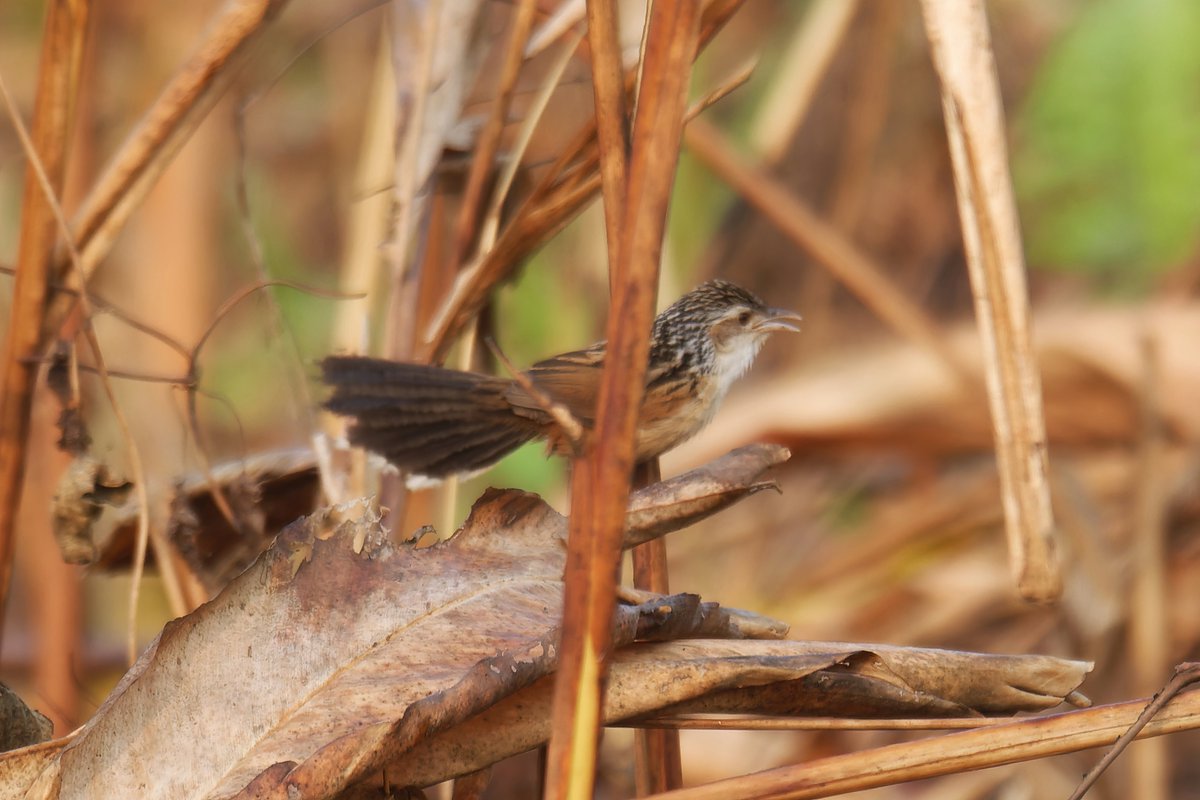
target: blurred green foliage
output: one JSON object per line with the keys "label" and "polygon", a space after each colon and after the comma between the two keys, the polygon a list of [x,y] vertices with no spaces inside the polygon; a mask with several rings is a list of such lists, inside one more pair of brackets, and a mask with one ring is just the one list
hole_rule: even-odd
{"label": "blurred green foliage", "polygon": [[1200,4],[1192,0],[1107,0],[1083,5],[1077,20],[1049,50],[1017,119],[1017,134],[1012,158],[1030,261],[1033,266],[1087,272],[1118,293],[1147,290],[1157,275],[1195,252],[1200,210],[1195,196],[1200,180]]}
{"label": "blurred green foliage", "polygon": [[[329,329],[338,300],[286,286],[266,287],[243,299],[218,326],[200,359],[202,387],[223,397],[227,402],[202,400],[202,407],[210,428],[231,439],[240,448],[247,447],[246,432],[279,430],[282,419],[292,423],[292,432],[278,431],[284,441],[297,438],[294,432],[308,426],[302,406],[308,399],[298,395],[290,362],[299,357],[302,371],[315,376],[315,363],[328,349]],[[246,176],[254,234],[262,255],[268,279],[289,281],[301,285],[334,288],[328,268],[313,261],[297,244],[281,211],[284,201],[259,168],[250,163]],[[222,301],[257,283],[245,235],[226,241],[223,256],[241,271],[236,280],[226,285]],[[226,230],[241,232],[244,222],[231,198],[224,209]],[[277,313],[283,328],[277,328]]]}

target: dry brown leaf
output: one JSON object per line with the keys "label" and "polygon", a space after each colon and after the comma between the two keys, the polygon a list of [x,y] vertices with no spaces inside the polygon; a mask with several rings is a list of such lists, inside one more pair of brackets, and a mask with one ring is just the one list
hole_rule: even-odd
{"label": "dry brown leaf", "polygon": [[132,485],[121,477],[114,475],[106,465],[85,454],[75,457],[60,480],[52,508],[52,527],[64,559],[69,564],[90,564],[96,559],[97,549],[94,537],[94,526],[104,507],[120,505],[129,495]]}
{"label": "dry brown leaf", "polygon": [[[614,654],[603,716],[607,724],[661,713],[707,712],[824,714],[843,710],[832,705],[825,694],[857,702],[862,716],[948,716],[1040,710],[1057,704],[1082,681],[1091,664],[1039,656],[1002,656],[861,644],[784,641],[689,640],[628,646]],[[509,697],[475,717],[417,745],[399,761],[388,766],[387,775],[396,785],[428,785],[471,771],[541,744],[548,738],[552,679],[547,677]],[[956,674],[944,690],[932,691],[938,677]],[[1029,687],[1027,692],[1013,693],[1013,684]]]}
{"label": "dry brown leaf", "polygon": [[[92,719],[48,767],[25,797],[285,797],[295,790],[307,798],[330,797],[400,755],[421,739],[459,722],[549,672],[556,666],[566,521],[537,497],[523,492],[490,490],[478,501],[468,521],[452,539],[427,548],[391,544],[377,513],[363,501],[326,509],[287,527],[271,548],[209,604],[169,624]],[[669,530],[672,505],[679,525],[693,518],[699,497],[714,511],[747,494],[737,481],[755,483],[763,470],[787,456],[783,449],[766,446],[741,450],[702,472],[673,479],[667,491],[634,496],[632,523],[650,518],[656,531]],[[648,626],[684,634],[722,634],[719,614],[685,597],[663,600],[682,621],[648,620]],[[638,631],[639,608],[623,607],[618,614],[615,643],[629,643]]]}
{"label": "dry brown leaf", "polygon": [[628,514],[626,547],[643,543],[710,515],[715,510],[733,501],[765,489],[779,489],[775,481],[758,481],[753,478],[763,472],[762,460],[767,457],[772,465],[782,463],[791,457],[788,449],[777,445],[750,445],[732,451],[718,462],[698,467],[687,474],[697,479],[685,481],[670,480],[657,483],[637,492],[632,496]]}
{"label": "dry brown leaf", "polygon": [[[271,539],[287,522],[314,510],[321,490],[312,452],[298,449],[268,452],[213,467],[210,478],[201,473],[192,473],[173,485],[153,484],[148,488],[152,506],[170,506],[167,536],[210,593],[217,591],[243,570],[270,544]],[[102,519],[97,525],[98,567],[109,569],[128,568],[136,529],[136,506],[127,502],[110,520]],[[236,531],[216,507],[210,485],[216,483],[230,503],[242,528]],[[165,494],[171,496],[169,501],[159,499]]]}
{"label": "dry brown leaf", "polygon": [[[707,641],[699,640],[691,652],[674,652],[672,643],[639,645],[617,651],[611,665],[603,712],[606,724],[642,715],[702,693],[744,684],[793,678],[828,666],[838,660],[838,655],[799,655],[786,662],[780,658],[772,668],[764,667],[751,657],[710,657],[703,648]],[[548,677],[498,703],[481,714],[421,744],[387,767],[388,778],[397,784],[422,786],[466,773],[537,746],[549,739],[553,678]]]}
{"label": "dry brown leaf", "polygon": [[0,752],[43,742],[52,735],[52,725],[50,720],[40,713],[28,707],[19,696],[5,685],[0,682]]}
{"label": "dry brown leaf", "polygon": [[[770,692],[749,692],[703,698],[688,706],[671,709],[671,713],[729,712],[876,717],[909,717],[991,715],[1044,710],[1058,705],[1079,686],[1093,663],[1036,655],[995,655],[946,650],[843,642],[786,642],[756,642],[745,648],[738,643],[713,642],[712,655],[754,652],[763,659],[808,654],[842,653],[842,669],[824,672],[794,686],[774,686]],[[690,647],[695,643],[679,642],[680,647]]]}
{"label": "dry brown leaf", "polygon": [[0,753],[0,797],[22,797],[27,787],[32,787],[46,770],[68,742],[70,738],[60,738],[8,752]]}

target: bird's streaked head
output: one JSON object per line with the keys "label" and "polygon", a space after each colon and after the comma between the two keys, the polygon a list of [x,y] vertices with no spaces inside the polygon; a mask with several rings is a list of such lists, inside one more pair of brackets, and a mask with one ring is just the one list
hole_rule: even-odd
{"label": "bird's streaked head", "polygon": [[772,331],[799,331],[800,315],[795,312],[767,307],[759,298],[743,288],[724,280],[712,280],[687,293],[660,314],[655,321],[653,346],[678,348],[717,378],[721,394],[751,366],[766,338]]}

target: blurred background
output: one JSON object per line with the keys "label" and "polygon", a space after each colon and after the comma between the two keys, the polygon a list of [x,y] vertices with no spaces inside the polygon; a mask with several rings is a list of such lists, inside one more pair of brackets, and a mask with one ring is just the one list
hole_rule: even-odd
{"label": "blurred background", "polygon": [[[728,278],[806,317],[801,337],[777,337],[704,434],[663,460],[671,475],[750,440],[773,440],[791,446],[794,459],[778,473],[782,495],[760,495],[669,540],[671,587],[784,619],[798,638],[1056,654],[1098,662],[1083,690],[1098,703],[1150,695],[1179,661],[1200,659],[1200,356],[1200,202],[1200,6],[1190,0],[998,1],[987,4],[1006,111],[1048,421],[1050,467],[1066,589],[1060,604],[1038,608],[1018,599],[1009,570],[988,413],[981,391],[960,391],[938,356],[903,338],[685,148],[663,257],[661,304],[711,276]],[[322,290],[276,287],[257,292],[222,316],[198,356],[200,444],[186,425],[186,358],[108,312],[94,319],[110,367],[160,381],[116,381],[119,399],[134,424],[152,486],[163,493],[209,458],[227,462],[310,445],[317,428],[315,361],[349,345],[332,332],[347,303],[364,301],[372,313],[358,350],[381,340],[387,281],[352,285],[351,260],[384,258],[394,172],[384,153],[392,146],[391,6],[294,1],[272,25],[233,86],[190,139],[97,272],[96,295],[189,348],[199,343],[229,297],[270,277]],[[951,349],[978,364],[977,342],[938,90],[917,2],[754,2],[746,4],[700,57],[693,84],[698,99],[751,63],[751,78],[702,118],[875,264],[940,327]],[[129,570],[65,566],[49,528],[49,504],[68,458],[54,450],[57,403],[39,394],[0,667],[0,679],[53,719],[60,736],[87,719],[123,672]],[[106,3],[95,6],[64,204],[73,208],[220,6],[196,0],[184,4]],[[498,292],[480,324],[518,366],[602,337],[607,283],[602,211],[596,202],[543,248]],[[895,740],[901,733],[683,733],[684,775],[691,784]],[[866,793],[879,798],[1063,798],[1098,755],[1086,753]],[[1094,796],[1200,798],[1200,733],[1135,745]],[[531,488],[565,511],[565,465],[531,445],[459,489],[451,514],[442,498],[414,498],[402,527],[454,526],[486,485]],[[518,199],[592,112],[587,60],[576,54],[534,136],[513,189]],[[40,3],[0,5],[0,72],[30,118],[43,22]],[[10,125],[0,126],[0,264],[11,265],[17,245],[25,157]],[[481,64],[463,120],[485,116],[511,4],[487,5],[474,38]],[[430,180],[424,237],[451,211],[470,152],[446,152]],[[120,470],[127,458],[98,385],[84,381],[95,456]],[[606,796],[631,794],[629,738],[618,730],[605,737]],[[139,607],[139,648],[173,615],[152,568]],[[505,141],[510,143],[547,67],[542,57],[522,71]],[[439,276],[417,312],[429,319],[448,280]],[[0,313],[7,314],[12,278],[0,275]],[[335,300],[333,291],[370,292],[366,301]],[[626,14],[634,47],[642,11]]]}

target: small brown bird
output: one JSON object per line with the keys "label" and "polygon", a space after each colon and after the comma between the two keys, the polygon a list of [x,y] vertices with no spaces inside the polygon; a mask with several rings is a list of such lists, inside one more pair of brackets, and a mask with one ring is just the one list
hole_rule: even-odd
{"label": "small brown bird", "polygon": [[[483,470],[527,441],[547,439],[551,453],[570,454],[573,446],[541,402],[513,379],[424,365],[410,364],[356,356],[330,356],[322,362],[324,381],[334,388],[325,408],[356,419],[349,431],[350,441],[380,455],[407,474],[409,486],[429,485],[450,476]],[[727,281],[712,280],[682,296],[654,320],[645,392],[637,429],[636,457],[640,462],[657,456],[693,436],[709,422],[731,384],[751,366],[768,334],[774,331],[799,331],[799,314],[767,307],[753,294]],[[599,342],[583,350],[565,353],[534,364],[525,374],[539,391],[568,410],[586,430],[592,428],[607,344]]]}

